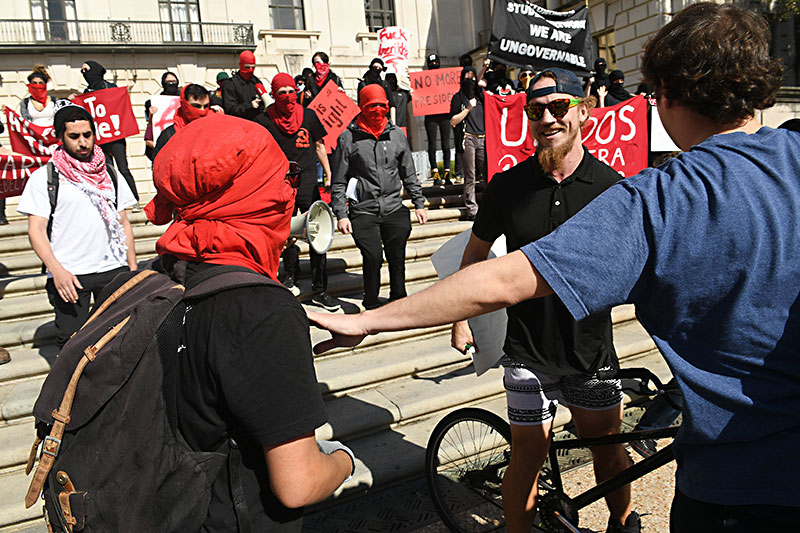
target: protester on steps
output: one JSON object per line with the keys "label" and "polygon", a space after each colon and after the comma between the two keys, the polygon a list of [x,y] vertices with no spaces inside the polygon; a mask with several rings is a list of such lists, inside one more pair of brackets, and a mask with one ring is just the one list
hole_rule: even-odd
{"label": "protester on steps", "polygon": [[371,61],[369,69],[365,73],[362,79],[357,86],[357,95],[366,85],[373,84],[378,84],[384,89],[389,105],[389,119],[396,124],[396,106],[391,88],[385,80],[381,78],[381,74],[385,71],[385,66],[382,58],[376,57]]}
{"label": "protester on steps", "polygon": [[35,65],[33,71],[27,78],[29,95],[21,100],[19,110],[22,117],[37,126],[47,127],[53,125],[56,97],[47,95],[47,84],[51,79],[44,65]]}
{"label": "protester on steps", "polygon": [[308,101],[304,101],[303,105],[307,106],[316,96],[329,81],[333,81],[343,92],[341,79],[330,69],[329,57],[325,52],[318,51],[312,57],[312,64],[314,68],[313,76],[310,78],[311,83],[307,84],[307,89],[311,92],[311,97]]}
{"label": "protester on steps", "polygon": [[209,91],[202,86],[197,84],[189,84],[184,86],[180,93],[180,101],[179,106],[175,114],[174,123],[163,130],[159,136],[153,155],[154,159],[176,132],[180,130],[193,121],[207,116],[210,109],[210,104]]}
{"label": "protester on steps", "polygon": [[[434,186],[452,185],[450,174],[451,163],[450,142],[451,126],[449,121],[450,117],[449,113],[440,113],[442,114],[426,115],[424,118],[424,122],[427,139],[427,144],[428,158],[431,171],[431,177]],[[444,164],[443,171],[443,177],[439,174],[438,164],[436,156],[436,151],[437,130],[439,133]],[[440,68],[440,59],[437,53],[431,53],[426,57],[426,62],[428,70],[435,70]]]}
{"label": "protester on steps", "polygon": [[252,121],[263,112],[264,102],[256,86],[261,85],[261,81],[254,74],[256,59],[253,52],[246,50],[240,53],[239,64],[239,70],[229,79],[222,84],[222,91],[223,109],[226,114],[247,119]]}
{"label": "protester on steps", "polygon": [[450,124],[455,128],[456,146],[456,155],[461,158],[461,165],[464,174],[463,199],[466,207],[465,220],[475,220],[478,208],[475,190],[476,183],[479,175],[483,176],[486,172],[484,97],[484,91],[477,85],[475,69],[471,67],[465,67],[461,73],[461,82],[460,91],[452,96],[450,110]]}
{"label": "protester on steps", "polygon": [[[153,139],[153,132],[152,121],[153,117],[157,111],[157,107],[152,105],[149,98],[145,103],[145,117],[147,124],[144,136],[145,144],[145,154],[151,162],[155,156],[154,151],[157,139]],[[178,86],[179,80],[176,74],[167,70],[161,77],[162,92],[159,95],[179,96]]]}

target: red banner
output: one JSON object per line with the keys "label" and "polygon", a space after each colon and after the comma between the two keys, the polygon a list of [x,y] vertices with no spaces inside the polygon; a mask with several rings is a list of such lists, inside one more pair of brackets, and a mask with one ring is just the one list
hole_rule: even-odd
{"label": "red banner", "polygon": [[340,91],[338,85],[330,80],[307,107],[314,110],[319,119],[326,128],[327,134],[324,138],[327,153],[331,153],[336,147],[339,136],[359,113],[361,109],[344,92]]}
{"label": "red banner", "polygon": [[0,155],[0,198],[7,198],[21,195],[25,185],[32,172],[48,162],[49,157],[32,157],[21,155]]}
{"label": "red banner", "polygon": [[96,124],[97,144],[103,144],[122,139],[139,133],[139,128],[134,116],[127,88],[123,87],[96,90],[76,97],[71,101],[86,108],[93,116]]}
{"label": "red banner", "polygon": [[[582,132],[583,144],[596,158],[610,166],[624,177],[631,177],[647,167],[648,153],[647,104],[643,96],[636,96],[615,106],[594,109]],[[489,177],[506,170],[524,160],[535,150],[527,118],[524,113],[525,95],[519,94],[506,97],[487,95],[485,100],[486,140],[486,152]]]}
{"label": "red banner", "polygon": [[35,157],[44,157],[46,162],[52,153],[58,146],[58,141],[56,137],[52,126],[43,127],[35,125],[22,117],[6,106],[5,109],[6,120],[10,141],[12,151],[26,156]]}
{"label": "red banner", "polygon": [[453,67],[409,73],[411,88],[411,93],[414,116],[422,116],[436,114],[449,113],[452,96],[460,90],[460,74],[463,67]]}

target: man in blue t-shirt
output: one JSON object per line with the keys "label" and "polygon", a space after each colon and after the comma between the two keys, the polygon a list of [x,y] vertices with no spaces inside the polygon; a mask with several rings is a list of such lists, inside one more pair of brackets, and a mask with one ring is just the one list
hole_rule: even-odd
{"label": "man in blue t-shirt", "polygon": [[334,338],[315,347],[318,353],[337,345],[353,345],[370,333],[436,325],[459,320],[555,292],[576,319],[623,302],[635,302],[640,320],[662,351],[684,395],[684,423],[676,439],[677,483],[671,518],[672,532],[794,531],[800,514],[800,493],[795,486],[800,473],[800,456],[793,451],[800,438],[800,191],[800,133],[761,127],[754,112],[772,106],[783,76],[779,62],[769,57],[770,31],[765,21],[753,12],[733,6],[702,3],[687,7],[655,35],[645,48],[642,66],[645,81],[656,88],[657,105],[664,127],[684,153],[664,165],[617,183],[548,236],[501,258],[473,265],[420,293],[377,310],[348,318],[313,316],[310,320],[334,332]]}

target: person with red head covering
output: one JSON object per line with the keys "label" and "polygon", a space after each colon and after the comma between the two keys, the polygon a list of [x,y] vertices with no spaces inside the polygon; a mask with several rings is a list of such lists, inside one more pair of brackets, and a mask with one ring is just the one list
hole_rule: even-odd
{"label": "person with red head covering", "polygon": [[[284,73],[280,73],[273,77],[271,86],[274,102],[255,121],[265,127],[277,142],[288,159],[297,163],[301,170],[299,187],[295,201],[295,213],[305,213],[315,201],[321,200],[317,182],[317,161],[322,165],[325,186],[330,186],[330,167],[323,140],[327,132],[314,111],[303,107],[297,100],[297,87],[291,75]],[[312,280],[313,302],[331,311],[339,309],[341,305],[327,293],[326,254],[317,254],[311,249],[310,253]],[[298,294],[299,290],[294,285],[299,272],[299,249],[295,243],[296,239],[291,239],[283,253],[284,265],[284,285]]]}
{"label": "person with red head covering", "polygon": [[226,114],[253,120],[264,111],[264,103],[261,95],[266,91],[261,81],[254,74],[256,60],[255,55],[252,51],[246,50],[240,53],[239,64],[239,70],[228,80],[222,86],[222,106]]}
{"label": "person with red head covering", "polygon": [[390,283],[390,301],[405,297],[405,248],[411,229],[409,212],[402,202],[402,187],[411,196],[415,209],[416,219],[421,225],[427,221],[428,215],[407,139],[401,129],[388,120],[389,105],[384,89],[376,83],[364,87],[359,94],[361,112],[339,138],[333,166],[335,170],[332,187],[332,208],[338,220],[339,231],[346,234],[351,233],[363,257],[364,307],[370,309],[381,305],[378,295],[380,286],[380,268],[385,254],[389,267]]}
{"label": "person with red head covering", "polygon": [[325,52],[317,51],[312,57],[312,64],[314,68],[314,72],[309,78],[309,82],[306,88],[310,91],[311,98],[303,102],[303,105],[307,106],[329,81],[332,81],[343,91],[341,78],[330,69],[329,57]]}
{"label": "person with red head covering", "polygon": [[[186,349],[180,353],[176,371],[178,424],[188,444],[197,451],[215,451],[235,433],[241,454],[239,469],[247,516],[252,531],[300,531],[302,507],[326,498],[354,472],[355,462],[352,452],[340,443],[315,440],[314,431],[328,419],[314,371],[307,314],[291,293],[275,283],[228,289],[192,302],[185,314],[183,330]],[[190,122],[168,143],[155,161],[154,180],[158,195],[145,209],[148,219],[157,224],[173,222],[155,246],[159,256],[154,267],[172,276],[177,282],[190,286],[216,265],[239,266],[276,279],[280,250],[289,234],[295,191],[286,178],[289,163],[278,145],[261,126],[239,118],[214,114],[207,118]],[[224,466],[213,487],[208,512],[202,531],[215,532],[238,531],[237,508],[233,501],[229,471]],[[207,143],[210,138],[224,139],[226,143]]]}
{"label": "person with red head covering", "polygon": [[175,115],[173,124],[164,129],[160,134],[156,143],[153,154],[153,159],[173,136],[178,131],[194,120],[208,116],[210,105],[210,100],[209,91],[203,86],[196,84],[188,84],[181,89],[180,94],[180,103]]}

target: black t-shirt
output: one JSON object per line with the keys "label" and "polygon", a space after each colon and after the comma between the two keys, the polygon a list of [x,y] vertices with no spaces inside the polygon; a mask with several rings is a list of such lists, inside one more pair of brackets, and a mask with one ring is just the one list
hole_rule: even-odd
{"label": "black t-shirt", "polygon": [[[477,105],[470,111],[462,122],[463,126],[465,132],[475,135],[481,135],[485,134],[485,119],[483,97],[476,97]],[[469,101],[462,92],[457,92],[451,100],[450,118],[468,107]]]}
{"label": "black t-shirt", "polygon": [[[326,422],[327,416],[314,371],[308,320],[303,309],[290,292],[276,286],[253,286],[228,290],[190,304],[186,312],[185,327],[187,349],[179,352],[177,405],[180,430],[193,450],[216,451],[235,430],[243,458],[242,481],[253,531],[300,531],[302,510],[284,508],[270,491],[263,448],[286,442],[311,432]],[[208,518],[202,531],[225,532],[237,530],[226,465],[214,484]],[[210,265],[194,264],[189,267],[198,272]]]}
{"label": "black t-shirt", "polygon": [[300,166],[301,172],[300,189],[305,189],[317,186],[317,160],[315,148],[315,142],[323,138],[327,133],[325,128],[313,110],[304,107],[303,121],[299,130],[291,135],[284,133],[273,121],[266,112],[261,114],[254,121],[265,127],[273,137],[281,148],[288,160],[294,161]]}
{"label": "black t-shirt", "polygon": [[[550,233],[621,178],[618,173],[595,158],[584,148],[584,157],[574,173],[559,183],[545,173],[535,155],[506,171],[494,176],[484,192],[473,228],[474,235],[484,241],[491,242],[505,233],[508,252],[514,251]],[[504,351],[512,358],[534,369],[557,375],[590,372],[609,365],[616,366],[617,362],[612,340],[612,325],[609,311],[594,314],[579,322],[575,321],[557,296],[551,295],[542,298],[527,300],[507,309],[508,323]]]}

